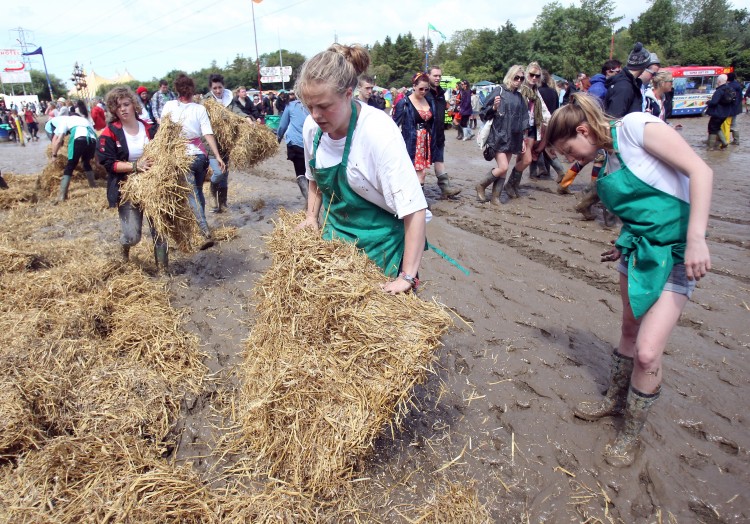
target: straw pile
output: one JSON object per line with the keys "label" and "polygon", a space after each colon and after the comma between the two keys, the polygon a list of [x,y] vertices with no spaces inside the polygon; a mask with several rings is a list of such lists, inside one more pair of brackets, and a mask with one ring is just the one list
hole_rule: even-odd
{"label": "straw pile", "polygon": [[229,153],[229,162],[235,170],[247,170],[276,154],[279,147],[275,133],[266,127],[261,125],[249,124],[246,119],[225,108],[222,104],[212,99],[207,99],[202,102],[207,111],[215,137],[222,150]]}
{"label": "straw pile", "polygon": [[257,320],[248,341],[242,370],[244,383],[238,404],[243,441],[260,464],[266,464],[267,474],[311,494],[331,498],[354,473],[359,461],[370,453],[373,440],[389,423],[398,425],[406,414],[413,386],[425,380],[441,336],[451,326],[451,319],[440,305],[423,301],[414,295],[391,296],[379,289],[384,277],[378,267],[350,243],[323,241],[316,232],[295,230],[304,214],[291,215],[282,210],[274,232],[267,242],[274,262],[256,286]]}
{"label": "straw pile", "polygon": [[464,485],[448,481],[426,504],[420,513],[419,517],[411,522],[423,524],[491,524],[493,520],[487,508],[480,503],[474,484]]}
{"label": "straw pile", "polygon": [[146,145],[143,157],[152,160],[149,171],[129,176],[121,186],[121,193],[123,200],[129,200],[139,206],[143,211],[145,216],[151,219],[158,234],[169,239],[181,250],[187,252],[193,249],[194,239],[198,234],[198,228],[195,216],[188,203],[188,197],[194,190],[185,177],[189,174],[193,158],[187,154],[185,139],[181,136],[182,126],[166,118],[162,123],[155,138]]}
{"label": "straw pile", "polygon": [[[49,195],[54,194],[59,188],[63,173],[68,160],[67,155],[69,140],[69,135],[66,135],[56,158],[52,158],[52,146],[50,143],[46,149],[46,155],[48,159],[48,163],[42,171],[37,183],[37,187],[42,190],[44,194]],[[97,162],[96,155],[91,162],[92,171],[94,171],[96,179],[107,179],[107,174],[105,168]],[[73,173],[72,183],[80,182],[88,184],[84,174],[82,161],[80,160]]]}
{"label": "straw pile", "polygon": [[9,184],[9,189],[5,190],[0,190],[0,209],[10,209],[15,207],[22,203],[31,204],[38,202],[38,195],[35,186],[37,177],[27,176],[21,176],[5,174],[3,176]]}

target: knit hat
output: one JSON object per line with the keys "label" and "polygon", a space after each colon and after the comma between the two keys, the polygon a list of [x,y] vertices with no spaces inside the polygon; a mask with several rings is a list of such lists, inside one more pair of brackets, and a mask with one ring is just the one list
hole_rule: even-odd
{"label": "knit hat", "polygon": [[656,53],[651,52],[649,57],[649,61],[647,65],[647,67],[649,67],[653,65],[660,65],[660,61]]}
{"label": "knit hat", "polygon": [[140,95],[143,93],[148,91],[146,87],[142,86],[139,86],[136,91],[137,94]]}
{"label": "knit hat", "polygon": [[650,63],[651,54],[648,50],[644,48],[642,42],[636,42],[627,60],[627,67],[635,70],[645,69]]}

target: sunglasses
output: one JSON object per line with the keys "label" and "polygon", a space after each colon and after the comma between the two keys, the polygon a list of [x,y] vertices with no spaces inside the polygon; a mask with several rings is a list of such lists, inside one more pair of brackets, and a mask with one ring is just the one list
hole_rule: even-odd
{"label": "sunglasses", "polygon": [[608,72],[613,73],[618,73],[622,70],[618,68],[619,69],[609,69]]}
{"label": "sunglasses", "polygon": [[528,74],[529,76],[535,78],[540,78],[541,76],[541,74],[529,73]]}
{"label": "sunglasses", "polygon": [[513,80],[515,81],[519,81],[524,79],[524,76],[514,76]]}

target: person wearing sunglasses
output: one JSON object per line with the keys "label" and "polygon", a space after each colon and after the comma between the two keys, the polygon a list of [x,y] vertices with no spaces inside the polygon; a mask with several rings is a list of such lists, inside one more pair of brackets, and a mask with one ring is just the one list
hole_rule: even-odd
{"label": "person wearing sunglasses", "polygon": [[539,92],[539,86],[541,82],[542,70],[538,62],[531,62],[526,69],[525,81],[521,84],[519,91],[525,101],[528,111],[529,121],[525,141],[526,146],[523,152],[518,154],[516,158],[516,164],[511,172],[505,191],[513,198],[520,198],[520,184],[523,172],[533,161],[538,159],[539,154],[545,148],[544,134],[543,130],[551,116]]}
{"label": "person wearing sunglasses", "polygon": [[605,83],[607,79],[615,75],[621,71],[621,62],[615,59],[611,59],[603,63],[601,68],[601,72],[592,76],[590,80],[591,84],[587,93],[601,100],[602,106],[603,106],[607,90]]}
{"label": "person wearing sunglasses", "polygon": [[[482,120],[486,122],[492,120],[486,147],[490,148],[496,164],[475,187],[479,202],[486,202],[485,191],[488,186],[492,185],[492,196],[490,202],[494,205],[501,205],[500,199],[509,165],[511,156],[515,154],[523,154],[527,147],[524,141],[524,134],[529,125],[529,115],[526,103],[518,90],[524,81],[524,68],[520,65],[513,65],[506,74],[502,85],[493,90],[486,98],[480,113]],[[509,197],[513,197],[506,187]]]}
{"label": "person wearing sunglasses", "polygon": [[425,96],[430,90],[429,78],[426,73],[418,72],[412,78],[412,93],[399,101],[393,112],[393,120],[401,129],[401,133],[409,155],[413,163],[420,185],[424,188],[425,178],[425,170],[431,165],[432,151],[435,147],[436,127],[443,124],[435,118],[436,111],[433,98]]}

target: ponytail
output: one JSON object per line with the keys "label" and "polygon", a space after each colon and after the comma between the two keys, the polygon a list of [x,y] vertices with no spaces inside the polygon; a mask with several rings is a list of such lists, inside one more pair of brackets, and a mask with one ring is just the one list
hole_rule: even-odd
{"label": "ponytail", "polygon": [[610,121],[614,119],[603,112],[598,101],[591,96],[584,93],[573,93],[570,98],[570,102],[555,111],[547,127],[547,138],[549,143],[554,144],[559,141],[574,138],[577,133],[577,127],[582,124],[586,124],[595,141],[598,148],[612,149],[613,143],[610,130]]}

